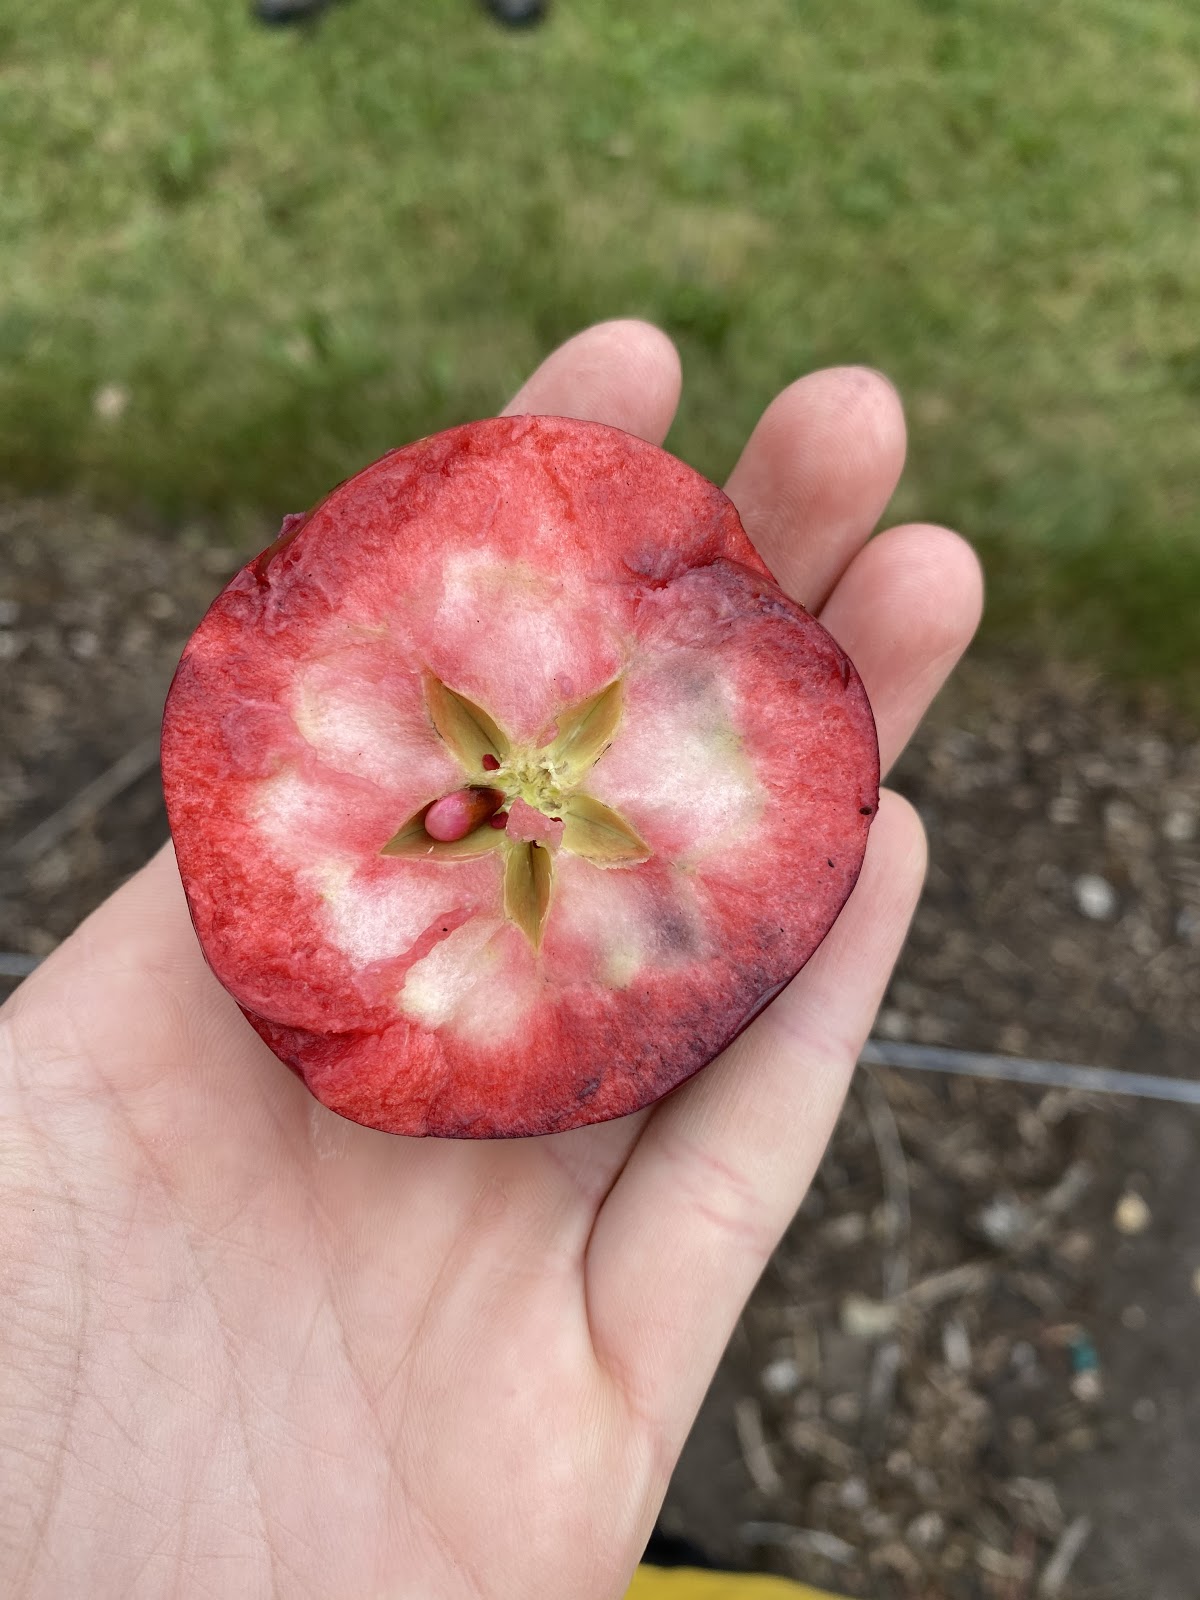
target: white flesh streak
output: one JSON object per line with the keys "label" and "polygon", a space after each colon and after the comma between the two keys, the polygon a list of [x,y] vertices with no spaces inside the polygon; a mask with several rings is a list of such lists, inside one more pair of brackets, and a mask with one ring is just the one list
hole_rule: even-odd
{"label": "white flesh streak", "polygon": [[515,1033],[527,1017],[538,992],[532,981],[531,960],[523,965],[512,957],[516,942],[495,937],[505,928],[501,920],[479,916],[464,924],[408,970],[399,998],[400,1011],[428,1028],[450,1026],[463,1038],[483,1044],[501,1043]]}

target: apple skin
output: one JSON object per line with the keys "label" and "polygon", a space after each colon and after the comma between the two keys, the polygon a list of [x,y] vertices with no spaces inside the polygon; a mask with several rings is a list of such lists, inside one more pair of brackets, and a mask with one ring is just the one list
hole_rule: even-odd
{"label": "apple skin", "polygon": [[[669,454],[616,429],[559,418],[514,417],[470,424],[392,452],[344,483],[232,579],[189,641],[166,702],[162,755],[168,815],[191,915],[207,962],[263,1039],[325,1105],[356,1122],[407,1136],[504,1137],[550,1132],[623,1115],[662,1097],[717,1055],[810,958],[855,884],[878,799],[878,752],[871,710],[855,668],[822,626],[776,586],[722,492]],[[479,855],[391,857],[385,848],[444,796],[484,783],[512,789],[519,822],[531,797],[544,810],[548,890],[533,911],[513,913],[511,858],[538,829],[481,826]],[[482,712],[511,749],[500,759],[449,743],[431,690]],[[618,860],[590,853],[558,819],[576,805],[600,808],[643,847]],[[583,760],[528,774],[571,744],[570,718],[620,692],[611,736]]]}

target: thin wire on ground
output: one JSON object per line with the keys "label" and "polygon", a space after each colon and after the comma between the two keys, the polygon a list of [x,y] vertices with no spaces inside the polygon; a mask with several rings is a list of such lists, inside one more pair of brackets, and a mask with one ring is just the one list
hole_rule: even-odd
{"label": "thin wire on ground", "polygon": [[9,860],[20,865],[29,865],[58,843],[85,820],[96,814],[152,768],[158,761],[160,740],[156,733],[140,741],[65,804],[11,846],[7,854]]}
{"label": "thin wire on ground", "polygon": [[1172,1076],[1135,1073],[1116,1069],[1082,1065],[872,1039],[866,1043],[860,1059],[863,1064],[1030,1084],[1094,1093],[1121,1095],[1200,1106],[1200,1082]]}

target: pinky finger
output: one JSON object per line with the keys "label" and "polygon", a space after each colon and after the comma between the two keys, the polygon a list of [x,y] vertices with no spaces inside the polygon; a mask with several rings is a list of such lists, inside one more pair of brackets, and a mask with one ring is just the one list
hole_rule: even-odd
{"label": "pinky finger", "polygon": [[650,1120],[598,1220],[587,1255],[588,1303],[596,1352],[639,1414],[655,1416],[670,1443],[681,1444],[746,1298],[802,1199],[821,1157],[913,914],[925,872],[925,838],[919,819],[907,802],[884,790],[859,882],[832,930],[802,973],[723,1057],[662,1104]]}

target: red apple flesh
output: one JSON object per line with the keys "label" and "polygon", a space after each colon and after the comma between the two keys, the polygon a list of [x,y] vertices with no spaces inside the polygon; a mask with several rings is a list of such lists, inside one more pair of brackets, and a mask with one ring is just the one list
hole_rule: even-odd
{"label": "red apple flesh", "polygon": [[187,646],[167,700],[161,758],[170,825],[193,921],[208,963],[257,1031],[326,1106],[353,1120],[398,1134],[496,1138],[560,1130],[629,1113],[668,1093],[726,1046],[814,953],[856,881],[878,797],[878,754],[871,711],[855,668],[823,628],[775,585],[722,492],[672,456],[616,429],[557,418],[516,417],[466,425],[391,453],[342,485],[237,575],[215,602]]}

